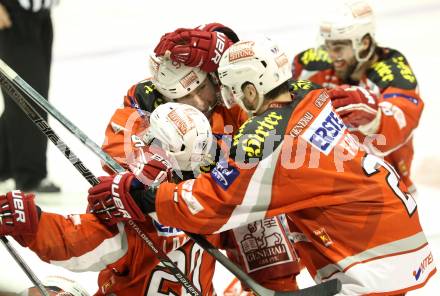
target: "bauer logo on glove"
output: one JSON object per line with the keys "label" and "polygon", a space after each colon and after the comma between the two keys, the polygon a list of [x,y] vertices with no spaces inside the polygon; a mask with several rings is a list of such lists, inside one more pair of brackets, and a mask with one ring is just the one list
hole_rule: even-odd
{"label": "bauer logo on glove", "polygon": [[26,194],[16,189],[15,191],[9,192],[5,195],[0,195],[0,235],[14,235],[33,234],[37,232],[39,217],[37,206],[35,204],[33,194]]}

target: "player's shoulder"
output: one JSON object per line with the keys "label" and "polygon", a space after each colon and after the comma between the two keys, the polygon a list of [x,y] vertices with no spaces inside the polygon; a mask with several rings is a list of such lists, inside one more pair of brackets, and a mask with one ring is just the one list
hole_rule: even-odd
{"label": "player's shoulder", "polygon": [[389,48],[379,48],[378,53],[378,59],[367,71],[367,78],[383,89],[389,87],[395,87],[403,89],[415,89],[417,86],[417,80],[405,56],[397,50]]}
{"label": "player's shoulder", "polygon": [[166,102],[162,95],[157,91],[155,86],[151,79],[145,79],[133,85],[129,90],[126,97],[126,104],[133,108],[140,109],[146,111],[151,112],[160,105]]}
{"label": "player's shoulder", "polygon": [[308,80],[296,80],[293,79],[289,80],[289,92],[296,98],[302,98],[314,90],[320,89],[324,88],[323,87],[319,85]]}
{"label": "player's shoulder", "polygon": [[236,134],[233,138],[232,149],[232,154],[235,160],[235,161],[248,163],[249,162],[261,160],[272,154],[281,143],[284,137],[288,123],[298,102],[296,100],[291,103],[278,107],[270,108],[261,114],[250,118],[241,126]]}
{"label": "player's shoulder", "polygon": [[301,65],[303,69],[310,71],[318,71],[330,69],[332,68],[331,60],[330,59],[328,53],[325,49],[321,48],[310,48],[296,55],[294,59],[297,63]]}

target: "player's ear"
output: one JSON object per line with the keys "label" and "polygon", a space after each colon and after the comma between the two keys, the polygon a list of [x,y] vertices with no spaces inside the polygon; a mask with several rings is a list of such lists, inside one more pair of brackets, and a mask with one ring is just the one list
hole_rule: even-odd
{"label": "player's ear", "polygon": [[361,42],[362,46],[362,50],[366,50],[369,49],[373,41],[372,40],[371,36],[368,34],[367,34],[362,38]]}
{"label": "player's ear", "polygon": [[245,97],[248,101],[252,101],[256,99],[257,99],[257,91],[255,87],[252,83],[245,83],[244,85],[243,83],[242,90],[243,92]]}

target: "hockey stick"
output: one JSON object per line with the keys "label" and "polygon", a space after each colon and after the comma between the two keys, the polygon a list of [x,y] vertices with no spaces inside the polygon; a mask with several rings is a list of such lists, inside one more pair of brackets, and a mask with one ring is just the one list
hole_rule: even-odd
{"label": "hockey stick", "polygon": [[[187,235],[202,247],[241,281],[246,285],[257,295],[271,296],[272,295],[310,296],[330,296],[335,294],[340,291],[341,287],[340,281],[336,279],[331,280],[300,291],[283,292],[267,289],[256,282],[236,265],[230,261],[227,257],[211,244],[201,235],[185,232]],[[115,172],[121,172],[125,171],[122,167],[107,154],[95,143],[89,138],[77,127],[65,117],[37,92],[4,63],[0,61],[0,71],[9,74],[7,77],[21,90],[31,99],[50,114],[75,136],[81,140],[89,149],[97,155]],[[135,222],[131,221],[129,224]]]}
{"label": "hockey stick", "polygon": [[[0,58],[0,83],[4,89],[18,105],[23,111],[37,126],[55,145],[91,185],[95,185],[99,183],[99,181],[93,174],[59,137],[43,118],[40,115],[27,101],[23,95],[11,84],[11,82],[15,84],[11,78],[11,74],[15,74]],[[202,295],[187,277],[161,249],[156,247],[154,243],[147,234],[143,232],[139,226],[133,221],[128,221],[131,223],[128,223],[148,246],[155,255],[176,278],[191,295]],[[25,270],[26,274],[32,274],[31,270]]]}
{"label": "hockey stick", "polygon": [[49,296],[49,294],[42,283],[32,270],[30,268],[24,260],[12,246],[9,241],[5,236],[1,236],[0,239],[2,243],[17,263],[25,273],[31,281],[44,296]]}

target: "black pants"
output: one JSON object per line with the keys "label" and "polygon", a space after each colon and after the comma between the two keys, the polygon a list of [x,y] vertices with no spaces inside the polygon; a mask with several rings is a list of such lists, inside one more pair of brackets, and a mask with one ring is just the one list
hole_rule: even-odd
{"label": "black pants", "polygon": [[[11,28],[4,30],[0,30],[0,56],[12,69],[45,98],[48,97],[53,35],[52,24],[49,11],[34,13],[22,10],[8,11],[13,23]],[[47,139],[9,96],[3,91],[5,109],[0,118],[0,179],[14,178],[18,189],[22,189],[35,187],[47,174],[46,159]],[[47,119],[47,114],[34,105],[41,115]]]}

